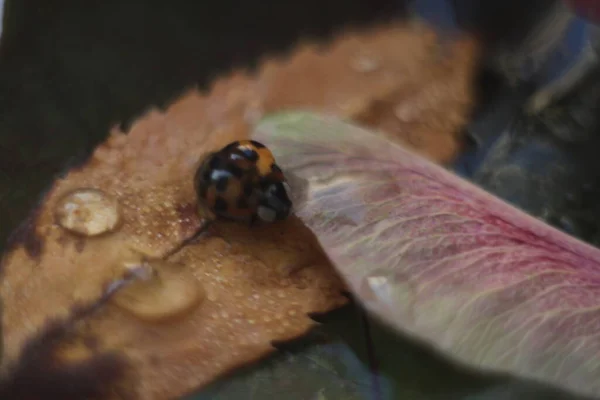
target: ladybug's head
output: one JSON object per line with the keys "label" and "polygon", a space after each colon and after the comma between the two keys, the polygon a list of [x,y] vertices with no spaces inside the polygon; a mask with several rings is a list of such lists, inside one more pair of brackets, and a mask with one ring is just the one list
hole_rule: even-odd
{"label": "ladybug's head", "polygon": [[289,185],[284,181],[265,181],[261,186],[262,191],[257,210],[257,214],[260,219],[266,222],[273,222],[273,221],[286,219],[290,214],[292,210],[292,204]]}

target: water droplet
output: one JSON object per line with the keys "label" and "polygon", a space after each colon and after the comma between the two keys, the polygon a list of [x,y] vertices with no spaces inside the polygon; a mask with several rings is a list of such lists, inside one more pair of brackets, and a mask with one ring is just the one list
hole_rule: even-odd
{"label": "water droplet", "polygon": [[[111,300],[121,308],[142,320],[149,322],[162,322],[186,315],[202,303],[206,296],[204,289],[188,270],[177,264],[160,261],[161,262],[144,263],[145,271],[144,275],[135,275],[129,278],[128,282],[116,290]],[[130,263],[126,263],[123,269],[130,269]]]}
{"label": "water droplet", "polygon": [[67,230],[86,236],[93,236],[102,234],[116,229],[121,220],[120,210],[117,201],[98,189],[88,188],[84,188],[75,190],[64,195],[57,203],[55,210],[56,219],[61,227]]}

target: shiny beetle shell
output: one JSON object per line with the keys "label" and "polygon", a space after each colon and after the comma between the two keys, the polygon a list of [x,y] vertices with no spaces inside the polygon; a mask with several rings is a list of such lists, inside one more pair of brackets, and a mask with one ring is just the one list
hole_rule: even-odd
{"label": "shiny beetle shell", "polygon": [[257,141],[251,140],[244,140],[240,141],[236,141],[231,143],[221,150],[225,152],[236,150],[244,154],[247,159],[254,162],[260,176],[267,176],[272,170],[274,164],[275,166],[275,160],[273,155],[267,147]]}
{"label": "shiny beetle shell", "polygon": [[217,216],[229,219],[253,222],[259,219],[266,222],[270,222],[287,218],[291,211],[292,205],[289,194],[289,189],[282,171],[277,165],[271,152],[259,142],[248,140],[232,142],[220,150],[209,154],[203,161],[197,171],[194,180],[195,187],[199,203]]}

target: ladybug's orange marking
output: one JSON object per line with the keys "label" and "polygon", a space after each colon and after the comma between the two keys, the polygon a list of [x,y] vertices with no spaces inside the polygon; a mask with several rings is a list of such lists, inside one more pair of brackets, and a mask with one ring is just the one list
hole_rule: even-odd
{"label": "ladybug's orange marking", "polygon": [[255,151],[258,155],[258,159],[256,162],[256,166],[261,176],[265,176],[271,172],[271,165],[275,162],[274,157],[270,150],[265,147],[258,147],[254,145],[251,141],[247,140],[242,140],[238,142],[237,147],[241,149],[245,149]]}
{"label": "ladybug's orange marking", "polygon": [[231,178],[228,181],[227,187],[225,191],[226,192],[221,195],[230,203],[239,196],[241,195],[241,186],[239,180]]}
{"label": "ladybug's orange marking", "polygon": [[270,151],[266,148],[262,148],[256,150],[259,155],[259,158],[257,162],[257,168],[261,176],[267,176],[271,171],[272,166],[275,162],[274,157]]}

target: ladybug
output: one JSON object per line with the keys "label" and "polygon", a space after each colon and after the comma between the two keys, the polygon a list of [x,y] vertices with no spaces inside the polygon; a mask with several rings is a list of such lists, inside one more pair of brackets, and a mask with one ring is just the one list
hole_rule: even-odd
{"label": "ladybug", "polygon": [[199,204],[217,216],[226,219],[244,221],[252,224],[258,220],[269,222],[286,219],[291,212],[292,206],[288,184],[281,169],[275,162],[274,156],[266,146],[254,140],[243,140],[232,142],[220,150],[209,154],[204,158],[196,172],[194,179],[194,184]]}

